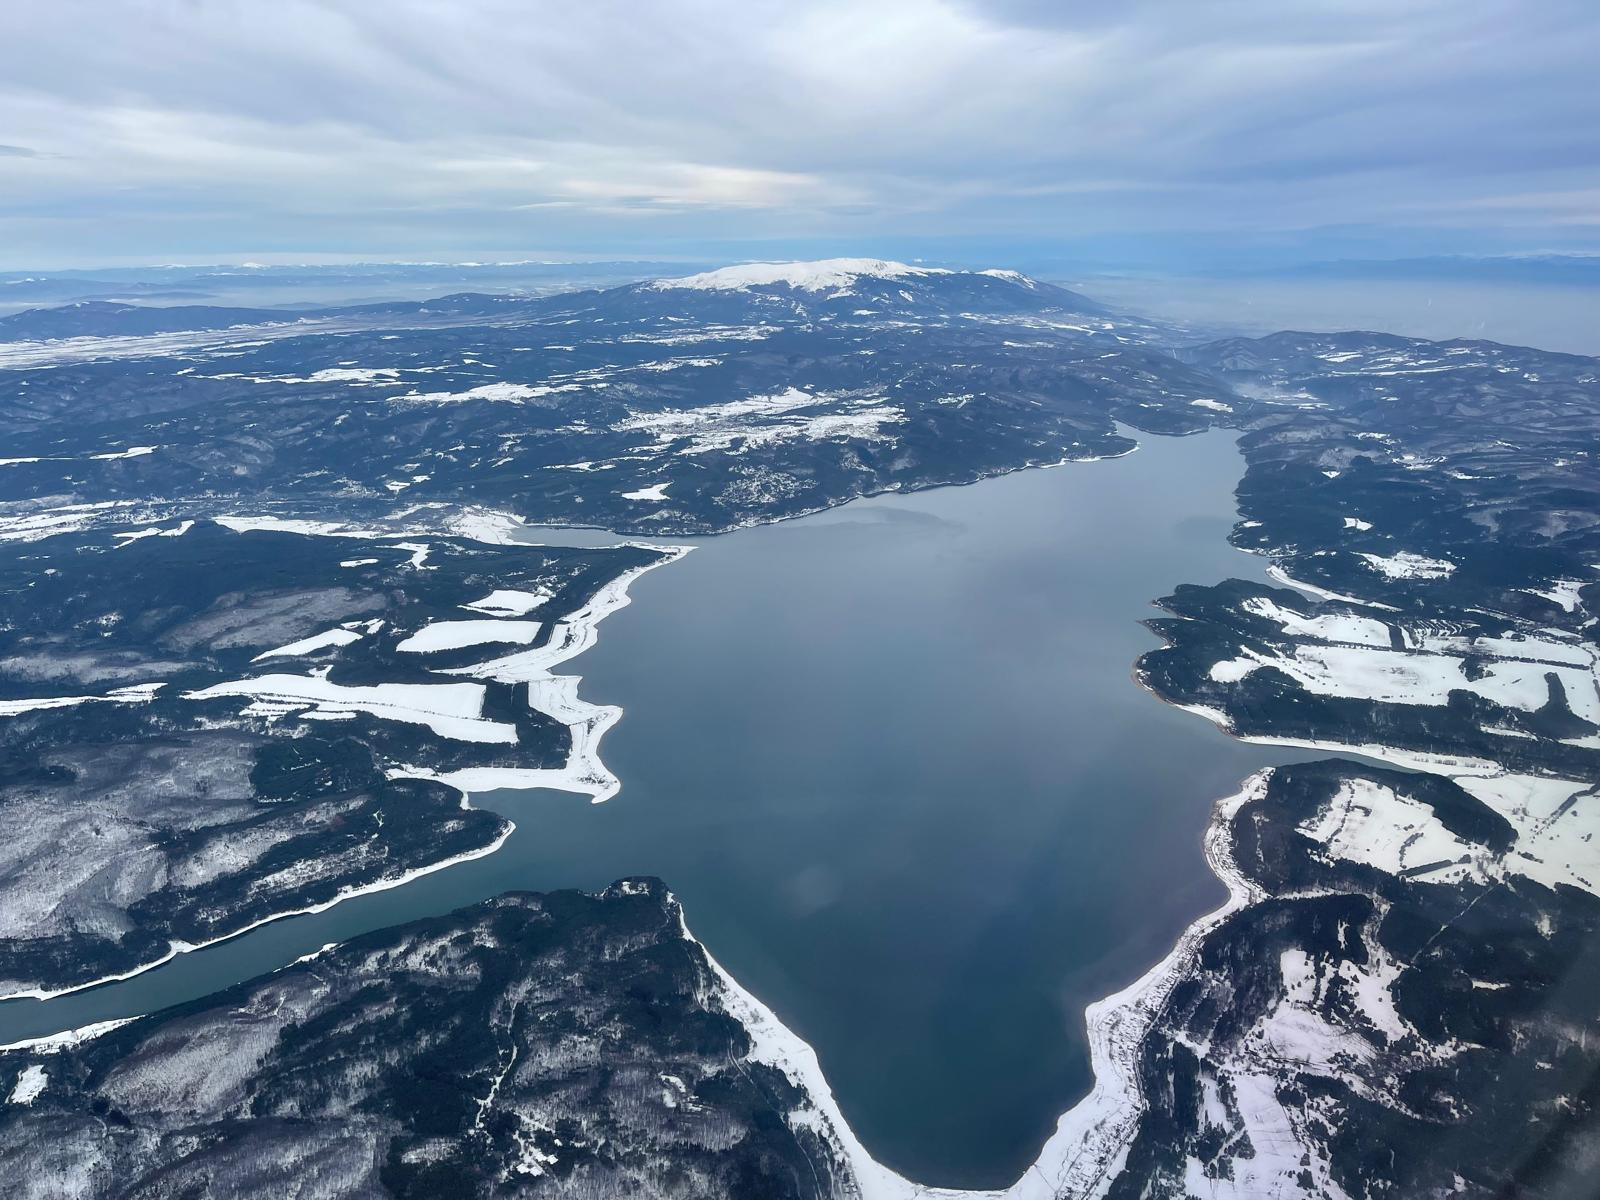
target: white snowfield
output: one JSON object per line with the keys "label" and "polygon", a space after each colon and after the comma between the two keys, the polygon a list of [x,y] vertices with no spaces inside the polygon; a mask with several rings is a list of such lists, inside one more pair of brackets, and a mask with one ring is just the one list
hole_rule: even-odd
{"label": "white snowfield", "polygon": [[866,258],[835,258],[814,261],[745,263],[685,277],[653,280],[648,286],[659,290],[688,289],[722,291],[779,285],[805,291],[836,291],[850,288],[861,277],[896,280],[954,273],[943,269],[916,267],[894,261]]}
{"label": "white snowfield", "polygon": [[1372,569],[1391,579],[1409,579],[1432,580],[1445,578],[1457,570],[1453,562],[1404,551],[1395,554],[1386,556],[1362,552],[1357,555]]}
{"label": "white snowfield", "polygon": [[[1309,692],[1387,703],[1439,706],[1447,703],[1451,691],[1468,691],[1508,708],[1534,713],[1551,700],[1550,676],[1558,680],[1574,715],[1600,725],[1600,665],[1593,650],[1580,643],[1562,640],[1553,632],[1538,636],[1511,630],[1498,637],[1467,638],[1401,622],[1351,613],[1322,613],[1308,618],[1262,598],[1250,598],[1242,607],[1279,624],[1286,641],[1265,650],[1245,645],[1238,656],[1212,664],[1209,677],[1218,682],[1235,682],[1264,667],[1276,668]],[[1467,677],[1467,656],[1478,656],[1478,678]],[[1389,629],[1397,629],[1406,648],[1391,648]]]}
{"label": "white snowfield", "polygon": [[1600,794],[1594,780],[1579,781],[1509,774],[1459,777],[1459,785],[1511,822],[1516,831],[1516,842],[1498,865],[1504,872],[1525,876],[1550,886],[1563,883],[1600,895]]}
{"label": "white snowfield", "polygon": [[877,396],[843,397],[809,393],[793,386],[782,392],[694,408],[637,413],[617,423],[618,431],[640,431],[652,434],[656,440],[648,449],[654,453],[669,450],[680,438],[688,441],[677,453],[691,455],[730,450],[740,442],[739,454],[749,448],[796,440],[815,441],[838,439],[873,441],[892,440],[883,427],[905,422],[904,411]]}
{"label": "white snowfield", "polygon": [[0,517],[0,541],[28,542],[67,532],[78,532],[98,523],[112,510],[132,507],[137,502],[129,500],[111,500],[90,503],[59,505],[14,515]]}
{"label": "white snowfield", "polygon": [[[401,538],[451,536],[496,546],[537,545],[526,533],[535,528],[513,514],[476,505],[459,506],[438,502],[423,502],[408,507],[377,523],[380,528],[358,526],[340,522],[281,517],[269,514],[251,515],[230,514],[212,518],[217,523],[238,533],[259,530],[295,533],[308,536],[333,536],[385,542],[416,552],[420,544],[407,544]],[[340,565],[357,566],[379,561],[370,557],[346,560]],[[5,524],[0,521],[0,541],[5,538]]]}
{"label": "white snowfield", "polygon": [[1035,290],[1038,286],[1037,281],[1016,270],[999,268],[988,268],[975,272],[978,274],[1011,282]]}
{"label": "white snowfield", "polygon": [[8,1098],[8,1103],[29,1106],[43,1091],[48,1081],[47,1074],[41,1066],[34,1064],[26,1068],[19,1076]]}
{"label": "white snowfield", "polygon": [[274,657],[291,657],[310,654],[322,649],[348,645],[360,640],[365,635],[362,630],[340,626],[321,632],[282,646],[265,651],[255,656],[252,662]]}
{"label": "white snowfield", "polygon": [[496,589],[480,600],[463,605],[464,609],[481,612],[495,617],[521,617],[551,599],[551,593],[509,589]]}
{"label": "white snowfield", "polygon": [[299,384],[392,382],[399,378],[401,371],[395,368],[350,367],[346,368],[335,367],[316,370],[306,377],[275,377],[270,381]]}
{"label": "white snowfield", "polygon": [[1499,658],[1528,660],[1586,667],[1595,661],[1594,652],[1571,635],[1557,630],[1541,630],[1536,634],[1510,629],[1500,636],[1464,636],[1458,628],[1443,623],[1408,622],[1396,625],[1407,648],[1433,653],[1476,654]]}
{"label": "white snowfield", "polygon": [[396,645],[395,650],[413,653],[430,653],[488,644],[530,644],[537,636],[542,625],[537,621],[482,619],[441,621],[426,625]]}
{"label": "white snowfield", "polygon": [[138,529],[114,532],[113,536],[119,539],[118,549],[149,537],[182,537],[195,523],[191,520],[184,520],[174,527],[168,528],[153,526]]}
{"label": "white snowfield", "polygon": [[1365,601],[1358,597],[1335,592],[1294,579],[1280,566],[1275,564],[1267,568],[1267,575],[1277,582],[1315,598],[1337,601],[1375,610],[1390,611],[1398,611],[1395,607],[1377,602]]}
{"label": "white snowfield", "polygon": [[1553,581],[1548,589],[1526,589],[1530,594],[1550,600],[1569,613],[1575,612],[1579,605],[1581,589],[1590,581],[1565,579]]}
{"label": "white snowfield", "polygon": [[1363,863],[1396,875],[1403,873],[1431,882],[1496,881],[1517,874],[1549,886],[1563,884],[1600,894],[1600,793],[1588,782],[1503,773],[1459,776],[1454,781],[1510,823],[1516,837],[1510,852],[1499,856],[1479,844],[1466,842],[1450,832],[1426,806],[1369,781],[1345,781],[1327,808],[1298,827],[1301,833],[1322,845],[1322,857]]}
{"label": "white snowfield", "polygon": [[55,455],[39,456],[0,457],[0,466],[30,464],[45,462],[104,461],[136,458],[152,454],[160,447],[150,446],[136,446],[120,451],[113,451],[89,454],[82,460],[74,456],[59,456]]}
{"label": "white snowfield", "polygon": [[270,341],[302,335],[320,329],[332,330],[340,328],[339,322],[302,318],[280,322],[233,326],[226,329],[106,336],[88,335],[66,338],[2,342],[0,346],[0,368],[21,369],[56,364],[174,356],[263,344]]}
{"label": "white snowfield", "polygon": [[503,382],[495,382],[456,392],[443,391],[423,393],[413,392],[388,398],[395,403],[428,404],[451,404],[478,401],[510,403],[521,403],[559,393],[583,390],[578,384],[532,385]]}
{"label": "white snowfield", "polygon": [[385,535],[375,531],[354,529],[337,522],[290,518],[281,518],[269,515],[252,516],[225,515],[214,518],[214,522],[235,532],[248,532],[258,530],[295,533],[308,536],[339,536],[357,538],[379,538]]}
{"label": "white snowfield", "polygon": [[25,712],[71,707],[87,703],[103,702],[116,703],[148,703],[165,684],[157,682],[132,685],[118,688],[101,695],[89,695],[42,697],[0,700],[0,716],[20,715]]}
{"label": "white snowfield", "polygon": [[1434,882],[1457,882],[1469,878],[1488,878],[1488,852],[1479,845],[1462,840],[1445,827],[1429,807],[1366,779],[1345,779],[1326,808],[1297,827],[1299,832],[1323,847],[1318,853],[1326,860],[1343,860],[1366,864],[1395,875],[1408,871]]}
{"label": "white snowfield", "polygon": [[482,717],[485,689],[481,684],[385,684],[353,686],[337,685],[321,675],[273,674],[223,683],[183,694],[185,699],[202,700],[244,696],[252,701],[243,712],[270,717],[293,715],[312,719],[337,720],[364,713],[384,719],[424,725],[440,736],[468,742],[516,744],[516,727]]}
{"label": "white snowfield", "polygon": [[1245,610],[1273,621],[1281,626],[1287,635],[1331,642],[1341,642],[1387,648],[1391,641],[1388,623],[1382,620],[1348,612],[1328,613],[1305,616],[1277,604],[1265,597],[1251,597],[1241,605]]}

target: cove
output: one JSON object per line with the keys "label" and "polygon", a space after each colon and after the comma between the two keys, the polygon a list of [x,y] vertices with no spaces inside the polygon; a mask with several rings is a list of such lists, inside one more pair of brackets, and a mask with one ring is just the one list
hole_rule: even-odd
{"label": "cove", "polygon": [[824,514],[693,541],[695,552],[634,582],[633,603],[601,624],[598,646],[569,664],[588,699],[625,708],[601,749],[623,790],[604,806],[555,792],[491,793],[473,801],[512,817],[518,829],[499,852],[311,916],[288,918],[120,983],[54,999],[0,1005],[0,1042],[152,1010],[275,968],[328,942],[516,889],[598,888],[625,874],[660,875],[683,900],[692,930],[725,967],[815,1048],[844,1113],[868,1149],[885,1164],[925,1184],[1007,1186],[1031,1163],[1058,1117],[1090,1087],[1083,1007],[1133,980],[1167,951],[1185,925],[1223,899],[1199,845],[1212,803],[1253,769],[1304,755],[1233,742],[1200,718],[1166,707],[1131,680],[1133,660],[1158,642],[1140,623],[1177,583],[1264,577],[1262,562],[1226,544],[1242,462],[1229,434],[1142,439],[1138,452],[1120,459],[1015,474],[964,487],[862,500]]}

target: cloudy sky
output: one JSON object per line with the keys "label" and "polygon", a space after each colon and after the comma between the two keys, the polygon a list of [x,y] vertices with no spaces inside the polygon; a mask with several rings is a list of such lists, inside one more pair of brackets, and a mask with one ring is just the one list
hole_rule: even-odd
{"label": "cloudy sky", "polygon": [[285,0],[7,0],[0,8],[0,265],[30,267],[113,261],[322,255],[456,257],[519,252],[683,257],[737,245],[791,248],[1036,243],[1119,252],[1190,246],[1286,247],[1308,255],[1600,249],[1600,5],[1590,0],[1142,0],[1093,5],[1059,0]]}

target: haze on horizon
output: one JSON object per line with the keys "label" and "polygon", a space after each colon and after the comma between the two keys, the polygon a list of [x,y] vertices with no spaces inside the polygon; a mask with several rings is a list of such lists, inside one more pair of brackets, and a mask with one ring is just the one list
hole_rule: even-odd
{"label": "haze on horizon", "polygon": [[1600,8],[1580,0],[1416,0],[1412,3],[1137,0],[1110,10],[1032,0],[885,0],[881,3],[682,0],[640,6],[609,0],[578,6],[511,0],[393,0],[377,10],[356,0],[15,0],[0,12],[0,267],[44,268],[126,262],[367,257],[471,258],[504,246],[555,253],[664,258],[956,247],[1062,246],[1108,258],[1194,255],[1292,258],[1600,250],[1600,90],[1593,86]]}

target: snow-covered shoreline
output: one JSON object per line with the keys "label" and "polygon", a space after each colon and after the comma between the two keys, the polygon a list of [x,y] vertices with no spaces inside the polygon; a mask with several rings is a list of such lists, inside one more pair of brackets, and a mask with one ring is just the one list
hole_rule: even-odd
{"label": "snow-covered shoreline", "polygon": [[[131,979],[166,964],[182,954],[205,949],[243,936],[260,927],[293,917],[315,915],[360,896],[399,888],[429,874],[496,853],[517,828],[509,819],[502,818],[506,825],[490,844],[403,873],[367,884],[342,888],[330,899],[315,904],[262,917],[234,931],[200,943],[170,942],[168,952],[159,958],[120,973],[59,989],[30,989],[0,993],[0,1002],[28,999],[44,1001]],[[25,1047],[20,1044],[0,1047],[0,1052]],[[49,1037],[64,1037],[77,1031],[69,1030]],[[463,807],[471,806],[463,794]]]}
{"label": "snow-covered shoreline", "polygon": [[614,797],[622,785],[599,757],[600,739],[624,715],[620,706],[594,704],[577,696],[581,675],[555,675],[552,669],[595,646],[600,621],[630,604],[629,586],[646,572],[684,557],[690,547],[654,547],[661,557],[624,572],[601,587],[586,605],[554,623],[547,644],[445,672],[454,675],[529,685],[529,706],[567,726],[573,742],[566,764],[558,768],[470,768],[440,773],[424,767],[403,766],[389,770],[390,778],[423,778],[442,782],[465,793],[510,788],[522,789],[545,788],[588,794],[594,804]]}
{"label": "snow-covered shoreline", "polygon": [[1137,1078],[1137,1053],[1173,990],[1187,978],[1204,939],[1231,916],[1259,898],[1260,893],[1237,869],[1231,845],[1231,821],[1241,807],[1264,794],[1271,768],[1249,775],[1237,792],[1216,802],[1203,840],[1206,862],[1229,893],[1222,905],[1192,922],[1180,935],[1172,950],[1134,983],[1088,1006],[1086,1011],[1094,1084],[1088,1096],[1063,1114],[1034,1167],[1005,1195],[1021,1199],[1099,1196],[1121,1168],[1139,1117],[1145,1112]]}
{"label": "snow-covered shoreline", "polygon": [[[581,676],[553,674],[551,669],[596,645],[600,621],[632,602],[627,590],[645,572],[683,557],[690,547],[651,547],[660,557],[624,572],[602,585],[585,605],[555,622],[548,644],[451,672],[508,682],[528,682],[530,707],[568,726],[573,741],[567,762],[560,768],[473,768],[441,773],[419,766],[397,766],[386,772],[391,779],[408,778],[437,781],[458,791],[462,808],[471,808],[471,794],[505,788],[548,788],[586,794],[595,804],[615,796],[621,784],[598,757],[600,739],[623,716],[620,706],[592,704],[577,697]],[[514,823],[503,817],[504,827],[491,844],[364,885],[343,888],[326,901],[264,916],[238,929],[201,943],[170,942],[166,954],[125,971],[59,989],[35,988],[0,991],[0,1002],[29,999],[43,1001],[134,978],[163,965],[183,954],[235,939],[272,922],[323,912],[358,896],[399,888],[423,876],[497,852],[516,829]],[[501,528],[479,520],[457,534],[493,544],[520,545]],[[290,530],[310,535],[345,535],[349,532],[334,526]],[[238,531],[254,528],[284,529],[283,524],[240,519]]]}
{"label": "snow-covered shoreline", "polygon": [[[1086,1016],[1095,1082],[1090,1094],[1062,1115],[1036,1161],[1008,1188],[997,1190],[945,1189],[919,1184],[878,1163],[863,1146],[843,1116],[812,1047],[786,1027],[769,1007],[741,985],[692,934],[679,910],[681,935],[700,949],[719,983],[713,1003],[742,1024],[752,1041],[749,1060],[775,1068],[804,1090],[810,1103],[788,1114],[790,1122],[810,1128],[853,1177],[862,1200],[911,1200],[939,1197],[949,1200],[1054,1200],[1097,1196],[1117,1174],[1144,1108],[1137,1081],[1137,1055],[1172,990],[1186,978],[1203,939],[1229,916],[1253,901],[1257,894],[1234,866],[1229,837],[1230,820],[1242,805],[1260,796],[1271,770],[1252,775],[1234,795],[1218,802],[1205,838],[1206,859],[1229,891],[1226,903],[1191,924],[1164,958],[1128,987],[1088,1006]],[[356,895],[398,887],[424,874],[495,852],[513,830],[510,823],[495,844],[395,878],[344,893],[324,903],[259,921],[239,933],[282,917],[320,912]],[[0,1047],[0,1051],[44,1052],[78,1044],[137,1018],[101,1022]],[[34,997],[42,999],[96,985],[90,984]],[[174,947],[171,956],[201,946]]]}
{"label": "snow-covered shoreline", "polygon": [[[852,1170],[864,1200],[912,1200],[935,1197],[972,1200],[1082,1200],[1100,1195],[1119,1172],[1144,1107],[1137,1076],[1137,1053],[1173,990],[1188,977],[1202,941],[1224,921],[1260,897],[1258,892],[1236,867],[1231,846],[1231,820],[1242,806],[1264,794],[1271,768],[1249,775],[1237,792],[1217,802],[1204,837],[1205,859],[1229,892],[1225,903],[1189,924],[1168,954],[1130,985],[1089,1005],[1085,1012],[1094,1083],[1088,1095],[1062,1114],[1035,1162],[1008,1188],[997,1190],[944,1189],[915,1183],[877,1162],[862,1145],[841,1113],[812,1047],[786,1027],[773,1011],[746,989],[701,945],[722,986],[724,1008],[744,1025],[753,1042],[750,1058],[779,1070],[808,1093],[814,1109],[793,1119],[809,1124]],[[695,942],[685,923],[684,937]]]}

